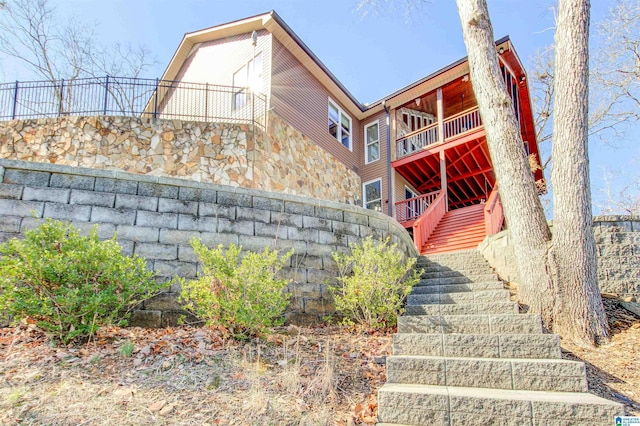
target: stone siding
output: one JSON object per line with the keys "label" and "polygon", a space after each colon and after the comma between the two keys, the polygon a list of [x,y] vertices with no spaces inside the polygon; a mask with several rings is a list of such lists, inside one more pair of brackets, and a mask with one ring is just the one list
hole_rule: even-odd
{"label": "stone siding", "polygon": [[115,170],[155,176],[184,178],[199,182],[268,190],[352,204],[357,204],[361,198],[361,180],[357,174],[278,117],[271,113],[269,129],[267,133],[258,127],[242,124],[191,122],[185,121],[130,117],[101,116],[97,117],[67,117],[0,122],[0,158],[84,167],[101,170]]}
{"label": "stone siding", "polygon": [[361,201],[361,180],[359,175],[314,142],[276,115],[272,113],[270,117],[269,137],[256,141],[255,164],[255,176],[256,188],[269,191],[284,192],[296,195],[308,196],[360,205]]}
{"label": "stone siding", "polygon": [[[336,280],[336,266],[331,257],[333,251],[346,250],[350,243],[356,243],[368,235],[391,238],[407,256],[416,256],[417,252],[407,232],[393,219],[380,213],[349,205],[289,195],[180,179],[12,160],[0,160],[0,241],[18,236],[47,217],[67,221],[86,231],[96,225],[100,238],[110,238],[115,232],[125,254],[135,253],[146,258],[150,269],[156,272],[159,279],[168,280],[177,275],[191,279],[199,273],[200,267],[189,242],[192,237],[200,238],[207,246],[239,244],[248,250],[260,250],[267,246],[285,250],[295,249],[289,264],[281,274],[292,281],[288,289],[292,296],[288,320],[292,322],[315,322],[334,310],[326,286]],[[167,292],[147,301],[135,317],[142,323],[155,326],[174,324],[178,308],[175,295],[179,289],[174,286]]]}
{"label": "stone siding", "polygon": [[[594,218],[594,234],[597,250],[598,284],[601,292],[640,296],[640,217],[626,216],[599,216]],[[519,274],[509,231],[503,231],[495,235],[487,237],[479,247],[481,252],[500,276],[504,280],[517,283]]]}

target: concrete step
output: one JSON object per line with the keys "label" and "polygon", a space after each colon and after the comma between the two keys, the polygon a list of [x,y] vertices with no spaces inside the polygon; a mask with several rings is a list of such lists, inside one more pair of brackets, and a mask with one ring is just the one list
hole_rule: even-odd
{"label": "concrete step", "polygon": [[380,422],[419,426],[495,425],[559,426],[564,425],[597,426],[612,425],[615,417],[624,413],[622,405],[601,398],[589,393],[529,391],[404,384],[385,384],[378,392],[379,418]]}
{"label": "concrete step", "polygon": [[423,271],[422,275],[422,279],[445,278],[465,277],[477,281],[477,277],[489,274],[494,274],[494,272],[491,268],[487,267],[488,268],[478,268],[477,270],[469,271],[451,270],[445,268],[441,270],[437,270]]}
{"label": "concrete step", "polygon": [[466,291],[491,290],[500,290],[504,289],[504,284],[495,276],[487,275],[485,280],[472,281],[467,278],[455,278],[455,282],[453,278],[433,278],[430,280],[420,280],[413,288],[415,294],[440,293],[454,293]]}
{"label": "concrete step", "polygon": [[495,389],[567,392],[587,392],[586,372],[584,363],[559,359],[546,360],[542,359],[484,358],[473,358],[403,355],[395,355],[387,358],[387,383],[419,384],[445,386],[478,387]]}
{"label": "concrete step", "polygon": [[441,315],[437,316],[419,315],[402,316],[398,318],[398,333],[425,333],[432,334],[436,333],[461,334],[539,334],[543,332],[540,316],[532,314],[490,314],[488,315]]}
{"label": "concrete step", "polygon": [[453,284],[458,284],[475,282],[479,282],[496,281],[499,279],[496,273],[486,273],[484,274],[474,274],[470,277],[466,276],[451,276],[447,277],[427,278],[423,278],[418,282],[417,286],[422,286],[436,284],[434,285]]}
{"label": "concrete step", "polygon": [[445,304],[470,303],[479,302],[477,303],[498,302],[505,302],[510,300],[510,292],[506,289],[501,290],[492,290],[468,292],[457,293],[421,294],[410,294],[407,298],[407,305]]}
{"label": "concrete step", "polygon": [[[426,278],[445,276],[466,276],[476,274],[483,274],[494,273],[494,270],[487,265],[473,266],[462,268],[452,269],[446,266],[439,265],[433,266],[416,267],[416,269],[422,269],[422,275]],[[441,274],[449,274],[447,275],[439,275]],[[427,275],[433,275],[435,276],[426,276]]]}
{"label": "concrete step", "polygon": [[433,267],[442,269],[443,268],[450,270],[465,270],[475,268],[490,268],[486,260],[482,259],[467,259],[463,257],[458,260],[454,259],[444,262],[445,261],[440,262],[436,261],[432,262],[417,262],[416,265],[417,268]]}
{"label": "concrete step", "polygon": [[476,250],[467,250],[451,254],[439,254],[428,256],[421,256],[418,261],[423,260],[435,262],[446,262],[452,259],[457,259],[461,258],[470,259],[480,259],[485,260],[481,253]]}
{"label": "concrete step", "polygon": [[519,308],[517,302],[508,301],[504,302],[469,303],[453,304],[408,305],[406,306],[404,315],[445,315],[490,314],[519,314]]}
{"label": "concrete step", "polygon": [[523,359],[538,358],[561,359],[560,339],[558,335],[552,334],[440,334],[414,333],[398,333],[393,336],[393,354],[398,355],[414,355],[460,357],[501,358],[518,358]]}

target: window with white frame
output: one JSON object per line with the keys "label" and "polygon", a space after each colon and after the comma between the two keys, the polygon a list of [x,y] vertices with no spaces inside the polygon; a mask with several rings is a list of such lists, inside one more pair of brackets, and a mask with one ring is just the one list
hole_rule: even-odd
{"label": "window with white frame", "polygon": [[233,79],[232,84],[234,89],[232,107],[234,112],[239,110],[248,103],[248,91],[254,92],[259,90],[262,79],[262,54],[258,53],[255,57],[250,60],[237,71],[233,75]]}
{"label": "window with white frame", "polygon": [[382,211],[382,190],[381,179],[380,178],[367,182],[363,183],[363,207],[373,210],[378,211]]}
{"label": "window with white frame", "polygon": [[350,150],[352,149],[351,141],[352,142],[351,134],[352,132],[352,119],[345,113],[342,110],[336,103],[329,99],[328,104],[328,129],[330,134]]}
{"label": "window with white frame", "polygon": [[379,121],[365,125],[364,131],[365,141],[365,163],[368,164],[372,162],[376,161],[380,159],[380,140]]}

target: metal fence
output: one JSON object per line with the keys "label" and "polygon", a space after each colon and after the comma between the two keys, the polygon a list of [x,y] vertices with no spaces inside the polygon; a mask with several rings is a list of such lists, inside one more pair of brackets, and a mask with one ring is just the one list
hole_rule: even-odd
{"label": "metal fence", "polygon": [[72,81],[35,81],[7,83],[0,83],[0,120],[5,120],[87,115],[106,115],[179,119],[187,121],[219,121],[265,125],[266,99],[264,95],[253,93],[246,87],[233,87],[201,83],[135,78],[105,76],[101,77],[76,79]]}

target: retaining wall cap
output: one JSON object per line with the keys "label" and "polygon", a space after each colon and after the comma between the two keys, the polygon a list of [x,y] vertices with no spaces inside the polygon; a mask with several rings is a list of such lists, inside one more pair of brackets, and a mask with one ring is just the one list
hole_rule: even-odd
{"label": "retaining wall cap", "polygon": [[418,256],[417,250],[403,226],[390,216],[358,206],[330,201],[321,200],[283,193],[277,193],[245,188],[201,182],[196,182],[189,179],[161,177],[110,170],[103,170],[54,164],[14,160],[0,159],[0,167],[11,169],[16,169],[88,176],[93,177],[102,177],[143,182],[216,190],[278,200],[302,203],[308,205],[323,207],[329,207],[344,211],[349,211],[365,215],[369,217],[386,221],[391,227],[395,228],[395,233],[402,239],[411,252],[411,256]]}
{"label": "retaining wall cap", "polygon": [[634,215],[603,215],[599,216],[593,216],[593,223],[600,222],[622,222],[627,221],[640,222],[640,216]]}

